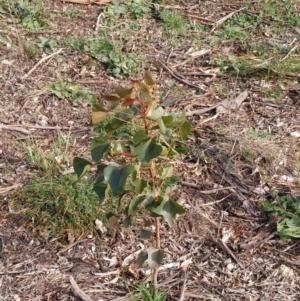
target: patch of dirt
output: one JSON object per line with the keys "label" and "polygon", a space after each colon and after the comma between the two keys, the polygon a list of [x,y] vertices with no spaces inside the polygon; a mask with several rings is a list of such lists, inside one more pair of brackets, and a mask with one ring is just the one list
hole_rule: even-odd
{"label": "patch of dirt", "polygon": [[[157,30],[157,19],[139,20],[139,28],[132,33],[124,47],[128,52],[141,51],[145,58],[138,68],[149,68],[156,76],[160,90],[167,92],[166,100],[179,99],[173,106],[178,111],[184,109],[188,111],[209,109],[201,114],[190,114],[194,132],[187,142],[190,152],[184,161],[176,164],[178,172],[183,179],[178,189],[178,200],[186,209],[186,214],[178,218],[173,229],[163,223],[161,242],[167,254],[159,271],[159,289],[169,292],[166,300],[261,300],[300,300],[299,241],[284,242],[275,235],[276,221],[267,219],[257,205],[262,200],[268,197],[272,188],[280,194],[300,195],[299,180],[299,138],[292,137],[291,133],[300,131],[299,86],[299,73],[278,78],[274,75],[266,78],[248,74],[240,77],[219,74],[220,67],[211,67],[210,62],[223,53],[237,53],[242,57],[248,53],[243,44],[224,40],[219,46],[213,46],[214,31],[210,41],[204,32],[195,30],[195,36],[204,43],[200,49],[208,49],[207,53],[194,59],[189,57],[193,44],[187,40],[179,46],[169,46],[167,33]],[[10,191],[26,183],[27,178],[35,172],[26,164],[24,146],[34,140],[46,153],[58,130],[73,137],[75,142],[70,149],[69,158],[76,156],[89,157],[89,143],[94,134],[90,122],[91,107],[84,103],[75,106],[64,100],[59,100],[50,94],[46,87],[61,80],[78,84],[83,88],[91,90],[94,97],[100,100],[100,93],[119,83],[105,67],[85,53],[62,47],[60,53],[36,66],[46,54],[39,53],[35,59],[28,59],[22,45],[41,37],[59,41],[71,36],[75,39],[94,35],[96,23],[101,9],[91,5],[82,6],[44,0],[46,9],[51,15],[52,27],[45,31],[26,31],[13,17],[6,14],[0,14],[1,32],[9,42],[0,44],[0,195],[0,300],[80,300],[75,294],[69,279],[73,276],[80,289],[93,300],[130,300],[127,283],[146,282],[150,280],[149,268],[134,269],[134,263],[138,253],[147,244],[137,239],[130,231],[122,233],[118,243],[108,236],[100,239],[84,235],[73,243],[63,246],[55,239],[48,240],[36,238],[23,227],[17,227],[14,221],[18,213],[10,209]],[[179,12],[192,22],[196,20],[211,25],[243,6],[239,0],[227,5],[224,1],[189,1],[188,5],[170,1],[163,8]],[[219,113],[217,107],[222,101],[232,99],[244,91],[248,91],[248,96],[238,108]],[[66,7],[81,10],[80,18],[70,19],[60,14]],[[262,32],[258,32],[252,39],[271,40]],[[296,35],[292,29],[284,35],[288,43]],[[203,88],[206,93],[200,94],[188,84]],[[282,90],[279,100],[271,93]],[[120,38],[117,27],[112,39]],[[60,49],[51,49],[50,54]]]}

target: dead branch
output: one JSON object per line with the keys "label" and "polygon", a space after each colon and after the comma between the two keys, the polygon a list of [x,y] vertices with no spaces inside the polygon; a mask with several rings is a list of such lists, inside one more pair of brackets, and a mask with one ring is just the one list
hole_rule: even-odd
{"label": "dead branch", "polygon": [[157,60],[153,62],[155,64],[157,68],[162,68],[166,71],[174,78],[182,83],[183,83],[202,92],[203,93],[205,92],[203,88],[196,85],[186,80],[181,76],[179,74],[175,73],[164,64],[161,61]]}
{"label": "dead branch", "polygon": [[33,73],[37,67],[46,61],[50,59],[54,56],[60,53],[63,49],[62,48],[57,51],[49,55],[44,57],[31,68],[25,75],[20,78],[20,80],[23,80],[29,77],[31,73]]}
{"label": "dead branch", "polygon": [[90,297],[81,290],[75,281],[72,275],[70,277],[71,289],[74,295],[84,301],[93,301]]}

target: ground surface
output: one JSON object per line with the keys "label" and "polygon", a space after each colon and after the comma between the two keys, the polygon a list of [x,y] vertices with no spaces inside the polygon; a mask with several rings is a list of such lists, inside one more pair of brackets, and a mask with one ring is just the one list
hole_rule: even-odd
{"label": "ground surface", "polygon": [[[298,240],[282,241],[275,234],[276,220],[267,218],[257,205],[270,196],[271,191],[283,195],[299,196],[300,126],[300,46],[299,1],[230,1],[170,1],[155,5],[148,15],[132,5],[122,15],[122,5],[110,4],[106,10],[96,5],[80,5],[44,0],[27,4],[27,11],[16,1],[1,0],[0,13],[0,181],[0,300],[79,300],[71,290],[70,275],[92,300],[130,300],[128,283],[148,282],[149,277],[147,268],[141,269],[138,276],[131,269],[136,254],[144,246],[129,232],[124,233],[121,243],[115,245],[109,237],[100,238],[85,232],[64,244],[57,238],[35,235],[34,227],[17,223],[22,210],[14,205],[15,194],[41,169],[39,154],[43,154],[50,164],[59,164],[61,174],[69,174],[75,154],[89,158],[89,145],[93,132],[90,122],[91,107],[84,99],[100,99],[100,92],[105,92],[114,84],[127,81],[117,76],[127,73],[136,78],[148,67],[155,76],[164,102],[176,99],[174,106],[178,111],[185,109],[193,125],[193,131],[187,142],[191,150],[184,160],[176,165],[183,182],[178,188],[178,199],[188,212],[178,219],[172,229],[162,226],[162,246],[167,252],[159,274],[159,288],[168,293],[166,300],[300,300],[300,245]],[[76,90],[89,90],[89,94],[72,93],[65,87],[71,85]],[[64,146],[53,148],[59,132]],[[190,258],[191,262],[186,274],[180,265]],[[55,96],[64,93],[61,100]],[[161,11],[175,14],[162,15]],[[53,57],[43,58],[57,52]]]}

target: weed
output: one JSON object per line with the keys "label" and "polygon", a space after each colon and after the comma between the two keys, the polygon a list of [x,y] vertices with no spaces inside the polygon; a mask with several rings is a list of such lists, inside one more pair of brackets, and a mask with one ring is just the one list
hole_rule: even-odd
{"label": "weed", "polygon": [[254,131],[248,131],[247,133],[251,138],[255,139],[259,139],[270,140],[274,139],[274,135],[272,135],[265,130],[263,131],[252,130]]}
{"label": "weed", "polygon": [[53,46],[54,48],[56,44],[53,40],[42,37],[40,37],[40,41],[33,43],[42,51],[48,53],[49,51],[49,50],[53,49]]}
{"label": "weed", "polygon": [[76,8],[69,8],[71,9],[66,9],[63,11],[63,15],[69,18],[77,18],[81,16],[81,12]]}
{"label": "weed", "polygon": [[132,286],[132,289],[130,293],[131,297],[130,298],[131,301],[137,301],[141,300],[146,301],[164,301],[166,298],[167,293],[157,291],[155,288],[148,288],[145,286],[146,285],[141,283],[136,286]]}
{"label": "weed", "polygon": [[47,173],[54,174],[58,172],[62,169],[64,165],[69,165],[70,161],[69,152],[69,147],[73,142],[73,138],[69,136],[65,138],[62,133],[58,131],[56,136],[54,137],[52,145],[51,144],[45,152],[39,144],[38,141],[32,140],[29,145],[25,145],[23,146],[26,152],[27,156],[27,160],[30,165],[40,171]]}
{"label": "weed", "polygon": [[29,183],[12,195],[13,205],[20,210],[26,209],[24,213],[20,213],[19,220],[26,228],[32,228],[33,232],[38,235],[45,237],[43,238],[60,237],[67,238],[67,234],[71,234],[74,238],[78,238],[84,231],[90,233],[95,231],[94,224],[95,220],[102,218],[99,212],[99,203],[98,199],[91,191],[92,185],[92,181],[88,179],[83,179],[80,185],[79,183],[75,191],[72,185],[75,179],[74,175],[67,175],[58,177],[51,173],[49,174],[39,175],[30,179]]}
{"label": "weed", "polygon": [[38,50],[34,44],[25,42],[24,44],[23,42],[23,49],[26,56],[30,59],[35,59],[38,53]]}
{"label": "weed", "polygon": [[173,33],[180,34],[178,35],[183,35],[187,33],[188,29],[188,27],[186,23],[183,18],[179,14],[172,12],[167,11],[163,11],[159,13],[159,16],[163,22],[163,27],[168,30],[169,30]]}
{"label": "weed", "polygon": [[108,70],[112,72],[114,76],[119,77],[123,75],[127,76],[131,73],[136,71],[137,67],[137,61],[139,58],[135,55],[128,53],[122,52],[123,45],[120,43],[112,43],[108,41],[108,38],[102,38],[95,39],[77,40],[70,40],[66,41],[66,44],[73,49],[88,52],[91,56],[107,66]]}
{"label": "weed", "polygon": [[116,1],[112,1],[112,4],[108,6],[108,7],[104,9],[104,13],[107,18],[108,19],[112,19],[114,20],[119,18],[122,16],[127,16],[131,18],[138,19],[143,18],[148,16],[151,11],[150,7],[149,6],[149,2],[144,0],[131,0],[129,1],[120,2]]}
{"label": "weed", "polygon": [[89,90],[81,89],[80,86],[76,85],[69,84],[65,82],[61,82],[59,83],[55,83],[49,87],[49,91],[55,96],[60,99],[64,99],[69,101],[70,102],[75,106],[77,106],[80,102],[84,101],[89,104],[91,105],[95,103],[96,101]]}
{"label": "weed", "polygon": [[269,216],[275,215],[280,217],[280,220],[277,225],[277,233],[281,239],[285,240],[289,240],[292,238],[300,238],[300,197],[288,195],[278,196],[276,193],[272,196],[274,200],[268,201],[263,201],[260,205],[261,209]]}

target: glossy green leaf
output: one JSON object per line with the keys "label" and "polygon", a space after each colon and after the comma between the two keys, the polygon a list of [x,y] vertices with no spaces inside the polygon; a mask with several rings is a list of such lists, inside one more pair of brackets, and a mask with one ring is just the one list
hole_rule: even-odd
{"label": "glossy green leaf", "polygon": [[151,238],[152,236],[152,232],[150,231],[143,231],[140,236],[140,239],[145,240],[147,240]]}
{"label": "glossy green leaf", "polygon": [[93,189],[96,193],[98,195],[99,201],[99,205],[101,205],[104,201],[106,196],[106,192],[108,187],[106,183],[95,183],[93,187]]}
{"label": "glossy green leaf", "polygon": [[123,222],[123,227],[125,228],[129,228],[131,226],[132,222],[131,216],[129,216],[125,218]]}
{"label": "glossy green leaf", "polygon": [[133,198],[130,202],[128,208],[127,214],[130,215],[137,209],[139,204],[141,204],[144,199],[144,197],[142,196],[137,196]]}
{"label": "glossy green leaf", "polygon": [[132,183],[135,189],[135,192],[138,194],[142,193],[147,186],[148,185],[146,181],[142,179],[137,179],[132,182],[134,183]]}
{"label": "glossy green leaf", "polygon": [[115,89],[116,94],[121,98],[126,98],[124,97],[129,96],[132,92],[133,88],[125,88],[121,86],[116,86]]}
{"label": "glossy green leaf", "polygon": [[121,100],[121,98],[119,96],[115,95],[109,95],[101,94],[102,97],[107,101],[112,102],[110,101],[116,102]]}
{"label": "glossy green leaf", "polygon": [[132,165],[128,165],[124,167],[122,167],[117,164],[110,163],[104,170],[104,177],[105,179],[109,184],[113,194],[115,195],[119,195],[123,193],[125,189],[125,186],[127,178],[134,170],[134,166]]}
{"label": "glossy green leaf", "polygon": [[99,123],[105,119],[108,116],[109,112],[107,109],[102,106],[98,104],[94,104],[92,110],[92,124],[95,125]]}
{"label": "glossy green leaf", "polygon": [[152,210],[150,211],[159,215],[162,215],[167,222],[170,227],[174,225],[174,221],[176,214],[181,214],[185,213],[185,211],[183,207],[181,205],[174,201],[166,198],[163,201],[159,206]]}
{"label": "glossy green leaf", "polygon": [[148,255],[147,251],[141,251],[138,256],[136,263],[138,266],[142,266],[147,259],[148,259]]}
{"label": "glossy green leaf", "polygon": [[91,152],[92,158],[95,162],[97,162],[102,159],[103,155],[105,154],[109,147],[110,143],[107,142],[106,138],[102,137],[96,137],[92,139],[91,148],[92,148]]}
{"label": "glossy green leaf", "polygon": [[160,265],[164,256],[164,252],[163,250],[159,250],[152,247],[150,247],[147,249],[148,257],[148,263],[150,268],[153,269],[157,269]]}
{"label": "glossy green leaf", "polygon": [[191,123],[186,121],[181,125],[180,130],[181,134],[181,138],[184,140],[186,140],[187,139],[189,134],[191,130]]}
{"label": "glossy green leaf", "polygon": [[162,146],[161,146],[155,142],[155,138],[152,139],[146,142],[142,142],[134,148],[134,154],[137,155],[138,158],[140,162],[149,162],[153,159],[158,157],[161,154],[162,150]]}
{"label": "glossy green leaf", "polygon": [[137,131],[133,137],[133,145],[136,146],[140,144],[142,142],[150,140],[150,139],[145,132],[146,131],[140,130],[138,132]]}
{"label": "glossy green leaf", "polygon": [[84,159],[79,157],[75,157],[73,160],[73,167],[76,174],[78,178],[82,177],[84,175],[91,169],[92,163]]}

